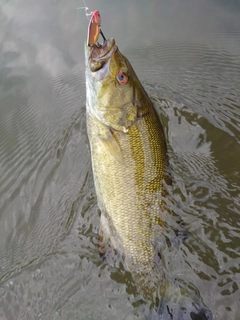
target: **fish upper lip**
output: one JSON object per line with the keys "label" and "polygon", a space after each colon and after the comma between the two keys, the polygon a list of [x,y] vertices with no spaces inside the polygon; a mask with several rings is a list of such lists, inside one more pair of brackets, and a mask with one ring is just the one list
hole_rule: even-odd
{"label": "fish upper lip", "polygon": [[106,60],[111,56],[114,51],[116,51],[117,47],[115,44],[115,40],[112,38],[107,40],[101,45],[97,45],[95,44],[91,47],[89,55],[89,62],[98,62],[101,60]]}

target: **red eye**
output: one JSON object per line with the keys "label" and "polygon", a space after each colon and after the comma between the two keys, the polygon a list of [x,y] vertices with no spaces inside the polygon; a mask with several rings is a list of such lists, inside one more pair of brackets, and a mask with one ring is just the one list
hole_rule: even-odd
{"label": "red eye", "polygon": [[128,81],[128,77],[123,71],[119,71],[117,74],[117,79],[119,83],[123,85],[127,83]]}

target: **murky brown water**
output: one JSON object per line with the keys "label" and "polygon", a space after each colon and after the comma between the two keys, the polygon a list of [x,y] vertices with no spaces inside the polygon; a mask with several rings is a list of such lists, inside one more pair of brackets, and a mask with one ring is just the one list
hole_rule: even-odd
{"label": "murky brown water", "polygon": [[[87,22],[83,11],[75,9],[83,4],[79,1],[0,0],[0,239],[0,319],[142,319],[141,306],[137,303],[138,297],[129,275],[123,269],[113,268],[100,260],[97,248],[99,217],[91,170],[89,150],[85,122],[85,90],[83,44],[86,36]],[[155,104],[165,128],[173,177],[172,209],[181,214],[191,233],[191,238],[176,251],[176,258],[171,262],[172,272],[198,289],[201,298],[219,320],[240,320],[240,277],[239,273],[240,255],[240,43],[240,3],[236,0],[206,0],[94,1],[87,3],[91,9],[99,9],[102,15],[102,27],[106,36],[115,38],[121,50],[129,59]]]}

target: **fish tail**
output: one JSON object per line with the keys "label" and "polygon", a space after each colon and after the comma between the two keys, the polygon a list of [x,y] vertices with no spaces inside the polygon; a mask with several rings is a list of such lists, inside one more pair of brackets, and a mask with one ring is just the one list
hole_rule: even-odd
{"label": "fish tail", "polygon": [[214,320],[213,315],[211,311],[205,307],[200,298],[194,295],[187,294],[187,292],[173,283],[166,285],[165,292],[159,302],[156,308],[151,308],[145,304],[145,307],[143,313],[146,319],[147,320]]}
{"label": "fish tail", "polygon": [[191,294],[184,289],[181,288],[174,283],[170,283],[166,288],[166,291],[162,299],[161,298],[157,311],[158,316],[159,314],[159,319],[170,320],[213,320],[213,316],[211,311],[205,307],[200,298],[193,294]]}

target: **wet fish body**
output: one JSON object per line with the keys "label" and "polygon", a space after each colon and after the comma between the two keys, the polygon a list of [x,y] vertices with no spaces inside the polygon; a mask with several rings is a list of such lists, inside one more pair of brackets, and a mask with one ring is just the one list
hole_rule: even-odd
{"label": "wet fish body", "polygon": [[[163,181],[167,159],[167,151],[162,127],[152,103],[138,79],[129,62],[119,51],[113,40],[110,40],[102,51],[108,51],[110,46],[111,54],[107,53],[107,57],[100,61],[98,59],[94,61],[94,50],[99,51],[98,47],[92,48],[92,52],[87,62],[91,64],[86,72],[87,88],[87,118],[88,136],[90,141],[93,172],[99,207],[101,211],[101,227],[104,238],[110,241],[111,246],[122,253],[128,269],[138,273],[145,273],[155,267],[154,233],[162,228],[164,217],[161,209]],[[116,78],[119,71],[123,71],[128,76],[128,83],[121,85]],[[98,70],[99,62],[104,65]]]}
{"label": "wet fish body", "polygon": [[[161,284],[162,278],[159,257],[156,247],[156,240],[163,230],[166,211],[163,207],[164,191],[164,184],[169,181],[167,150],[162,126],[151,101],[126,57],[121,54],[113,38],[100,46],[94,44],[91,48],[85,47],[86,67],[86,100],[87,128],[91,151],[92,167],[98,203],[101,212],[100,233],[102,240],[99,248],[104,249],[108,245],[122,254],[125,266],[131,273],[139,291],[145,299],[154,302],[161,298]],[[189,317],[178,316],[173,319],[191,319],[189,310]],[[204,315],[196,319],[213,319]],[[169,310],[168,306],[165,310]]]}

